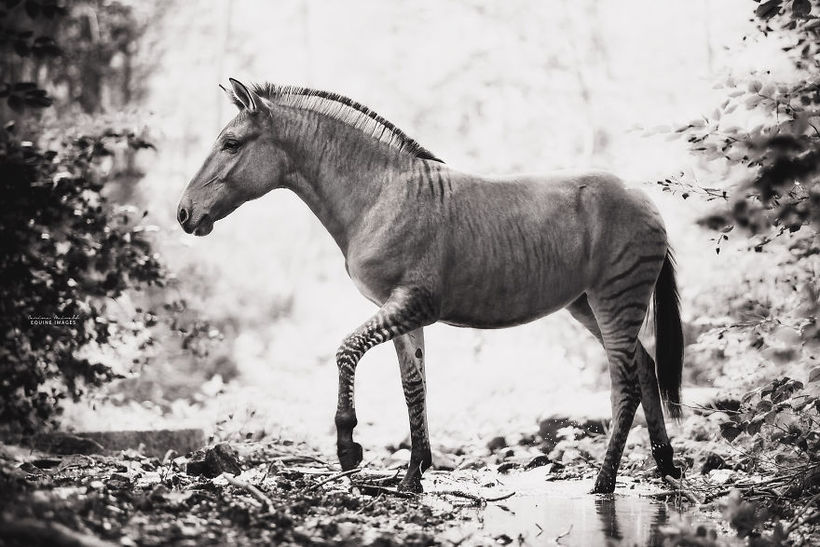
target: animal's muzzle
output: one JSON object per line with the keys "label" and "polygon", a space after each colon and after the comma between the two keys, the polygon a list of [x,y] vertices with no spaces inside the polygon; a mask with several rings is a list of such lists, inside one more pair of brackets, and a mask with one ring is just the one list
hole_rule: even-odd
{"label": "animal's muzzle", "polygon": [[191,210],[190,206],[180,203],[177,209],[177,220],[179,221],[179,225],[189,234],[194,231],[195,226],[190,222],[191,218]]}
{"label": "animal's muzzle", "polygon": [[190,217],[190,213],[187,207],[181,204],[180,204],[178,208],[177,219],[180,224],[184,227],[185,223]]}
{"label": "animal's muzzle", "polygon": [[177,220],[186,233],[201,236],[207,235],[212,231],[215,220],[222,217],[212,215],[210,211],[206,212],[199,208],[196,211],[192,202],[186,198],[180,201],[177,210]]}
{"label": "animal's muzzle", "polygon": [[177,212],[177,220],[185,232],[189,234],[194,232],[197,226],[192,220],[192,209],[190,204],[184,202],[180,202]]}

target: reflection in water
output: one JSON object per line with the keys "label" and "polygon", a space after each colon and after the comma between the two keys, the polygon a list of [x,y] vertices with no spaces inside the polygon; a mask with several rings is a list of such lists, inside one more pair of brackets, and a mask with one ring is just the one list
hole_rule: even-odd
{"label": "reflection in water", "polygon": [[483,525],[476,532],[481,536],[493,538],[503,535],[516,539],[520,537],[524,545],[555,545],[557,537],[562,536],[557,543],[567,546],[592,546],[612,544],[629,546],[658,545],[663,544],[657,527],[668,523],[670,512],[677,512],[662,501],[648,497],[642,497],[639,493],[650,491],[638,484],[625,488],[621,487],[613,495],[594,495],[589,493],[592,487],[592,481],[561,481],[549,482],[522,474],[505,482],[505,487],[518,492],[514,497],[497,504],[490,504],[483,511]]}
{"label": "reflection in water", "polygon": [[[667,507],[665,503],[649,500],[645,498],[638,498],[640,503],[636,503],[635,497],[620,497],[614,494],[603,496],[595,496],[594,503],[600,520],[601,530],[606,538],[619,541],[625,539],[621,531],[619,519],[624,519],[624,525],[628,528],[636,524],[640,525],[642,513],[646,513],[648,525],[648,535],[645,539],[641,538],[642,543],[635,541],[624,543],[652,546],[659,546],[663,544],[663,539],[658,529],[668,521]],[[637,530],[629,529],[629,535],[642,535],[642,529]],[[634,517],[638,517],[637,522]]]}
{"label": "reflection in water", "polygon": [[655,523],[651,528],[650,536],[647,542],[648,545],[653,546],[661,546],[663,543],[663,538],[659,530],[660,527],[668,522],[669,518],[667,511],[667,504],[658,504],[659,509]]}
{"label": "reflection in water", "polygon": [[604,496],[595,499],[595,503],[596,511],[600,519],[603,532],[606,537],[621,540],[623,536],[622,535],[619,528],[614,496]]}

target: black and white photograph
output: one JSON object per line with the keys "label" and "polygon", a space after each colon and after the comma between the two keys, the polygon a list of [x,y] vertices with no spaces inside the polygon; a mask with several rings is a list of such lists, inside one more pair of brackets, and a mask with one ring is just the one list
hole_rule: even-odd
{"label": "black and white photograph", "polygon": [[297,546],[810,547],[820,541],[820,0],[18,0],[0,0],[0,547]]}

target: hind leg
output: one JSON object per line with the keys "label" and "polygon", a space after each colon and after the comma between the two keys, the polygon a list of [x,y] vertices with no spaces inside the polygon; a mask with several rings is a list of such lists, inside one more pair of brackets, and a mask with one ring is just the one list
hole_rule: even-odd
{"label": "hind leg", "polygon": [[616,476],[629,430],[633,422],[636,409],[641,399],[640,385],[635,360],[635,354],[638,342],[637,335],[643,318],[638,321],[630,317],[640,315],[640,310],[636,308],[615,316],[605,312],[607,331],[602,331],[599,321],[585,294],[568,307],[571,314],[589,330],[604,345],[609,363],[611,382],[612,428],[604,461],[597,477],[593,493],[608,493],[614,490]]}
{"label": "hind leg", "polygon": [[[673,451],[668,437],[664,420],[655,369],[655,362],[638,340],[636,356],[638,377],[641,391],[641,404],[644,410],[649,433],[652,453],[658,467],[659,472],[662,476],[670,475],[674,478],[680,478],[681,472],[673,464]],[[582,295],[567,308],[571,315],[593,334],[603,346],[603,340],[598,323],[587,299],[586,295]]]}
{"label": "hind leg", "polygon": [[604,460],[595,482],[594,493],[610,493],[614,491],[616,477],[629,431],[631,427],[637,407],[640,401],[640,390],[634,363],[634,357],[635,345],[626,343],[620,346],[613,345],[606,349],[610,366],[612,418],[611,433]]}
{"label": "hind leg", "polygon": [[667,434],[658,387],[658,383],[655,370],[655,362],[639,341],[637,356],[637,364],[642,396],[641,401],[646,418],[650,438],[652,454],[656,462],[659,472],[663,476],[669,475],[675,478],[680,478],[681,472],[673,463],[673,451]]}
{"label": "hind leg", "polygon": [[[649,440],[652,446],[652,456],[657,464],[661,476],[670,475],[675,478],[680,478],[681,472],[674,464],[672,448],[666,430],[658,387],[658,380],[655,374],[655,361],[639,340],[636,356],[638,377],[641,388],[641,402],[649,431]],[[586,295],[582,295],[578,299],[567,307],[570,314],[590,332],[603,345],[604,341],[594,313],[590,307]]]}

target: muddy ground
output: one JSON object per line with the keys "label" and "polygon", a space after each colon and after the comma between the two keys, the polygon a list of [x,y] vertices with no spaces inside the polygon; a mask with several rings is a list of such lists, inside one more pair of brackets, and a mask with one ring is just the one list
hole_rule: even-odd
{"label": "muddy ground", "polygon": [[395,491],[409,453],[403,445],[373,450],[359,472],[342,474],[332,457],[306,444],[284,439],[222,443],[184,454],[171,451],[159,457],[156,446],[97,453],[95,445],[52,449],[58,452],[84,451],[93,453],[61,455],[5,444],[0,451],[1,510],[0,545],[215,545],[238,544],[307,545],[602,545],[811,545],[818,541],[816,497],[788,499],[777,493],[790,480],[746,474],[704,443],[679,447],[680,462],[688,469],[684,483],[671,485],[657,477],[641,425],[633,428],[615,495],[589,495],[606,436],[601,424],[558,421],[542,422],[540,430],[511,439],[496,438],[481,446],[466,446],[435,453],[436,467],[425,474],[425,495],[415,496]]}

